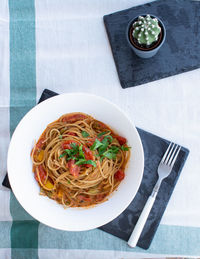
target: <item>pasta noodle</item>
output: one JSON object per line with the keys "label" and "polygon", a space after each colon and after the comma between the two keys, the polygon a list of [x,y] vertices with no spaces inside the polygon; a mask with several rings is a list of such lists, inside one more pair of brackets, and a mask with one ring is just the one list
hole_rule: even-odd
{"label": "pasta noodle", "polygon": [[64,205],[64,207],[86,207],[98,204],[105,201],[108,197],[118,186],[125,176],[124,171],[130,156],[130,149],[125,138],[118,135],[105,124],[84,113],[70,113],[62,116],[54,122],[49,124],[33,148],[31,154],[34,175],[41,189],[40,193]]}

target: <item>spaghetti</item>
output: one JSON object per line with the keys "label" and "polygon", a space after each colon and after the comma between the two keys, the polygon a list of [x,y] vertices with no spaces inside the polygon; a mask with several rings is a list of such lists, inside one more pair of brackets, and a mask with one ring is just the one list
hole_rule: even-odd
{"label": "spaghetti", "polygon": [[40,193],[64,205],[64,207],[85,207],[104,202],[108,197],[118,186],[125,176],[124,171],[130,156],[130,149],[125,138],[118,135],[105,124],[86,114],[80,113],[70,113],[64,115],[54,122],[49,124],[33,148],[31,154],[33,165],[33,171],[36,179],[41,189]]}

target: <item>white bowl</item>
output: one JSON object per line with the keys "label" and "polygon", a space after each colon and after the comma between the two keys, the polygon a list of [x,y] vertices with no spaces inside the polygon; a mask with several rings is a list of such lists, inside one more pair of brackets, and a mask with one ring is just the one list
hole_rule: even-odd
{"label": "white bowl", "polygon": [[[123,212],[132,201],[136,194],[142,179],[144,164],[144,158],[143,149],[139,135],[134,125],[122,110],[112,103],[101,97],[89,94],[81,93],[70,93],[56,96],[49,99],[39,104],[29,111],[19,123],[12,137],[9,148],[7,164],[9,180],[13,191],[20,204],[30,215],[39,221],[51,227],[63,230],[78,231],[93,229],[101,226],[111,221]],[[30,157],[31,150],[34,144],[34,140],[38,139],[48,124],[54,121],[64,114],[72,112],[82,112],[88,114],[110,126],[119,134],[127,138],[129,147],[131,145],[131,156],[125,174],[126,176],[114,193],[107,201],[92,208],[81,209],[75,208],[64,209],[61,205],[46,197],[39,195],[39,188],[38,184],[35,180],[32,170],[32,163]]]}

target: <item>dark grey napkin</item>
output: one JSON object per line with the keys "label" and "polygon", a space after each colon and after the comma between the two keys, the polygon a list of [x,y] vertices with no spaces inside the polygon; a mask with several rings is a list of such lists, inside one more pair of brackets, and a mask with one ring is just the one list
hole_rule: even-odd
{"label": "dark grey napkin", "polygon": [[[108,15],[104,15],[104,21],[118,74],[122,88],[125,88],[135,86],[188,71],[195,69],[200,67],[200,1],[182,0],[161,0],[152,2]],[[139,15],[149,13],[155,15],[161,19],[165,25],[166,29],[166,41],[156,55],[149,59],[142,59],[136,56],[129,46],[126,40],[126,28],[130,20]]]}
{"label": "dark grey napkin", "polygon": [[[106,225],[102,226],[101,229],[107,232],[127,241],[129,238],[134,228],[148,198],[151,193],[156,182],[158,177],[157,173],[157,169],[162,157],[164,154],[170,142],[162,138],[145,131],[141,129],[137,128],[142,141],[144,151],[145,163],[144,172],[142,182],[138,191],[135,197],[127,209],[115,219]],[[138,246],[144,249],[148,249],[152,241],[168,203],[185,162],[189,153],[189,150],[183,147],[182,147],[176,162],[171,173],[162,183],[154,204],[151,211],[141,235],[137,245]]]}
{"label": "dark grey napkin", "polygon": [[[169,144],[169,141],[147,132],[141,129],[137,128],[141,138],[144,150],[145,164],[144,172],[142,182],[138,191],[135,197],[132,202],[129,206],[122,214],[112,221],[104,226],[100,227],[100,229],[105,231],[127,241],[135,225],[148,197],[151,193],[153,187],[157,180],[157,171],[158,165]],[[142,248],[148,249],[150,245],[167,205],[182,169],[185,162],[189,153],[188,149],[182,147],[177,160],[171,173],[163,182],[160,189],[155,202],[149,216],[140,238],[137,245]],[[47,89],[45,89],[42,94],[39,103],[53,96],[58,94]],[[7,174],[2,184],[7,187],[11,189],[9,182]]]}

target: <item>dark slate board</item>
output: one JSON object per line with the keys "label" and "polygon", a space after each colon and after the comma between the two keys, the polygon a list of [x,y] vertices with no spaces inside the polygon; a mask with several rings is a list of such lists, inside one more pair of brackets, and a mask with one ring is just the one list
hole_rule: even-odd
{"label": "dark slate board", "polygon": [[[157,180],[157,171],[158,165],[169,144],[169,141],[152,134],[141,129],[137,128],[141,138],[143,146],[144,152],[145,161],[145,165],[143,177],[141,185],[134,199],[127,209],[119,216],[111,222],[101,227],[100,229],[105,231],[127,241],[135,225],[148,197],[151,193],[153,187]],[[189,153],[188,149],[182,147],[179,155],[177,160],[171,173],[163,182],[160,189],[155,202],[137,245],[142,248],[148,249],[150,245],[161,219],[169,200],[171,196],[184,164],[186,160]],[[50,91],[52,90],[45,89],[42,94],[40,98],[39,103],[53,96],[57,95],[57,93]],[[11,188],[9,182],[7,174],[2,184],[6,187]]]}
{"label": "dark slate board", "polygon": [[[104,16],[104,21],[111,47],[118,74],[122,88],[126,88],[135,86],[188,71],[196,69],[200,67],[200,1],[182,0],[161,0],[159,1],[151,2],[142,6],[138,6],[112,14]],[[165,25],[166,29],[166,38],[165,42],[157,54],[153,57],[149,59],[142,59],[136,56],[129,46],[126,40],[126,28],[129,21],[140,14],[144,14],[147,13],[155,15],[161,19]]]}

